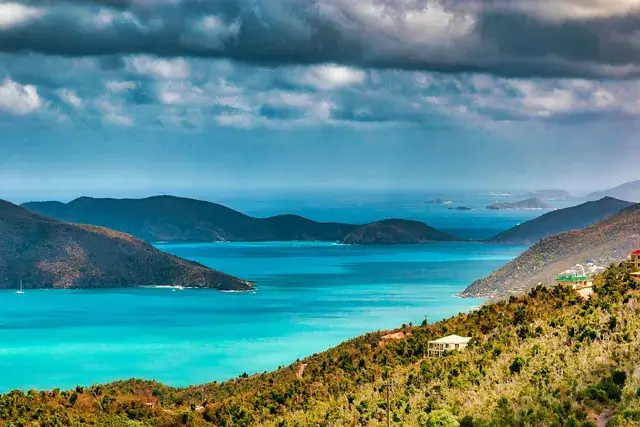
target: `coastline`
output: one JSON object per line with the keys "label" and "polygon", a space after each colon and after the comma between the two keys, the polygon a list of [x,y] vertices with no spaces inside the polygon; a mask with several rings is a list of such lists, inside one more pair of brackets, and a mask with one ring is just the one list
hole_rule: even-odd
{"label": "coastline", "polygon": [[[305,242],[276,244],[220,244],[172,247],[168,249],[196,262],[255,279],[261,291],[227,292],[219,297],[215,292],[175,291],[170,288],[147,288],[103,289],[99,292],[47,293],[27,293],[27,298],[10,298],[19,303],[14,314],[5,313],[0,322],[12,327],[6,331],[29,328],[31,339],[0,331],[0,339],[13,349],[0,358],[0,369],[12,367],[13,375],[2,380],[7,390],[16,385],[43,390],[72,387],[78,384],[103,383],[128,377],[151,378],[180,388],[206,379],[222,381],[249,370],[251,374],[268,371],[375,330],[393,328],[403,323],[420,324],[426,315],[430,322],[473,309],[479,302],[454,297],[471,279],[487,273],[516,255],[516,248],[480,243],[459,242],[418,245],[359,247]],[[53,352],[60,361],[56,372],[44,372],[38,377],[26,377],[19,371],[50,357]],[[53,322],[41,320],[54,313],[67,313]],[[93,366],[102,366],[101,371],[94,371]]]}

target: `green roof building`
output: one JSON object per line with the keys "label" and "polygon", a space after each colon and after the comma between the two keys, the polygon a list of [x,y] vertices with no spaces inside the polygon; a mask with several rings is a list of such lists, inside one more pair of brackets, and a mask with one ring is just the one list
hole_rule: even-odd
{"label": "green roof building", "polygon": [[564,274],[566,275],[561,275],[557,277],[556,282],[560,285],[566,285],[570,286],[575,289],[580,289],[587,288],[592,286],[592,280],[586,276],[582,276],[570,275]]}

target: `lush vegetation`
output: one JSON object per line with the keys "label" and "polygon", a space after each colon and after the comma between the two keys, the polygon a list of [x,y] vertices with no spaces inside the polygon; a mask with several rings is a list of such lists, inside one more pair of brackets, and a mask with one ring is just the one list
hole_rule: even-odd
{"label": "lush vegetation", "polygon": [[[382,333],[371,333],[301,361],[308,365],[300,378],[299,362],[271,373],[242,377],[223,383],[178,389],[147,381],[132,380],[66,391],[14,391],[0,397],[0,418],[6,426],[60,426],[64,425],[137,426],[309,426],[379,426],[386,420],[386,387],[390,386],[391,424],[397,426],[510,426],[595,426],[599,417],[611,427],[640,426],[640,287],[630,279],[626,266],[611,266],[597,281],[594,297],[584,302],[570,287],[534,288],[529,294],[484,306],[475,311],[433,324],[405,325],[401,329],[410,334],[406,338],[381,344]],[[453,333],[474,338],[466,350],[436,359],[425,358],[428,340]]]}

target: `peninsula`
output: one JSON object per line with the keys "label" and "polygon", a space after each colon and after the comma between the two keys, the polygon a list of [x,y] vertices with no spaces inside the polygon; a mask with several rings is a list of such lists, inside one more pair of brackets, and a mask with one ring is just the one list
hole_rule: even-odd
{"label": "peninsula", "polygon": [[33,288],[117,288],[164,285],[240,291],[253,290],[250,282],[211,269],[197,263],[185,260],[157,250],[151,245],[124,233],[102,227],[72,224],[44,217],[5,201],[0,201],[0,288],[17,288],[22,281],[26,290]]}
{"label": "peninsula", "polygon": [[487,209],[492,210],[546,210],[553,209],[553,207],[541,199],[536,197],[516,202],[496,202],[491,205],[487,206]]}

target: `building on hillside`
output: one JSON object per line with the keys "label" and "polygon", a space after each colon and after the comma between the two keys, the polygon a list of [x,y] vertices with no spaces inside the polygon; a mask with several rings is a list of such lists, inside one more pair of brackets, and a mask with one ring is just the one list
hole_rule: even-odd
{"label": "building on hillside", "polygon": [[630,255],[630,259],[629,263],[632,267],[632,268],[636,270],[640,270],[640,249],[633,251]]}
{"label": "building on hillside", "polygon": [[459,351],[463,350],[471,339],[470,337],[463,337],[456,335],[451,335],[432,341],[428,341],[428,351],[429,357],[441,357],[444,351]]}
{"label": "building on hillside", "polygon": [[574,289],[578,290],[588,288],[593,286],[593,282],[590,278],[586,276],[566,275],[562,275],[557,277],[556,281],[558,285],[570,286]]}
{"label": "building on hillside", "polygon": [[640,283],[640,272],[635,272],[631,273],[631,278],[636,282]]}

